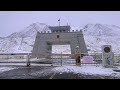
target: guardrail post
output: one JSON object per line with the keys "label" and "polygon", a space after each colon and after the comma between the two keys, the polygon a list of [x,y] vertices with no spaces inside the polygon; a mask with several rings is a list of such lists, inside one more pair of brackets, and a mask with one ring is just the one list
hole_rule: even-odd
{"label": "guardrail post", "polygon": [[28,52],[27,57],[27,67],[31,66],[30,65],[30,56]]}
{"label": "guardrail post", "polygon": [[62,51],[61,53],[61,67],[62,65]]}
{"label": "guardrail post", "polygon": [[81,65],[82,60],[81,62],[82,57],[80,53],[79,58],[80,56],[79,60],[80,58],[80,67]]}

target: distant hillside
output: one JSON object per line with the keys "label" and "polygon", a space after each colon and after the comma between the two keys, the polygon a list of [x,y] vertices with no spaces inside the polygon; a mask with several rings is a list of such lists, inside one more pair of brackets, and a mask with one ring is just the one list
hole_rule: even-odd
{"label": "distant hillside", "polygon": [[119,42],[120,38],[120,27],[113,25],[108,25],[100,24],[96,23],[98,24],[89,24],[85,25],[83,29],[82,28],[84,35],[85,41],[87,45],[88,50],[89,49],[91,49],[92,52],[101,52],[101,46],[103,45],[107,45],[105,44],[109,45],[112,45],[112,48],[113,52],[118,53],[120,53],[120,48],[119,44],[120,46],[120,40]]}
{"label": "distant hillside", "polygon": [[[120,27],[113,25],[108,25],[96,23],[97,24],[88,23],[90,24],[85,25],[82,29],[80,27],[80,29],[75,27],[70,26],[72,27],[71,31],[76,29],[79,30],[81,29],[82,30],[84,35],[85,41],[88,49],[90,49],[90,52],[101,52],[101,45],[109,44],[112,45],[113,52],[118,53],[120,53]],[[15,52],[19,53],[17,52],[31,52],[31,51],[33,48],[33,46],[37,32],[37,31],[41,32],[41,31],[45,32],[43,31],[50,31],[49,26],[43,23],[36,22],[38,23],[34,23],[22,30],[18,32],[16,32],[6,37],[0,37],[0,52],[6,52],[4,53],[8,52],[11,53]]]}
{"label": "distant hillside", "polygon": [[37,23],[39,22],[35,23],[34,23],[27,27],[23,30],[19,32],[16,32],[4,38],[0,38],[0,52],[30,52],[32,50],[36,35],[39,30],[39,32],[44,31],[50,31],[50,28],[49,30],[48,25],[41,23]]}

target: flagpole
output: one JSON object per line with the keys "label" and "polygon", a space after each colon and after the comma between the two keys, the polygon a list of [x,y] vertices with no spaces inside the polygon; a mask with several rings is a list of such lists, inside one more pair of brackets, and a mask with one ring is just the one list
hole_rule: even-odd
{"label": "flagpole", "polygon": [[58,21],[59,21],[59,27],[60,25],[60,17]]}
{"label": "flagpole", "polygon": [[59,22],[59,27],[60,25],[60,20]]}

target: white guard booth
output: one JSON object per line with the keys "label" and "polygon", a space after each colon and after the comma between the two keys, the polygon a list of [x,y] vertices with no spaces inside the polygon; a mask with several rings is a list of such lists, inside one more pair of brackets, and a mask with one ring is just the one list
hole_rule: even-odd
{"label": "white guard booth", "polygon": [[114,63],[114,52],[113,54],[111,45],[103,45],[102,48],[102,63],[103,67],[113,67]]}

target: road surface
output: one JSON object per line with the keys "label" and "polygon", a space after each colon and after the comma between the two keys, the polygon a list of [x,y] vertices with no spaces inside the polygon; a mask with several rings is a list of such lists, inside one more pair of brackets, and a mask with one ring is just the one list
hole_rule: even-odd
{"label": "road surface", "polygon": [[[33,66],[29,67],[23,66],[13,66],[17,68],[15,69],[11,70],[0,73],[0,79],[112,79],[110,78],[114,79],[116,78],[110,77],[107,76],[107,77],[96,76],[88,75],[79,74],[69,73],[63,72],[65,73],[57,73],[53,71],[50,70],[56,66]],[[6,66],[9,67],[14,67],[12,66]]]}

